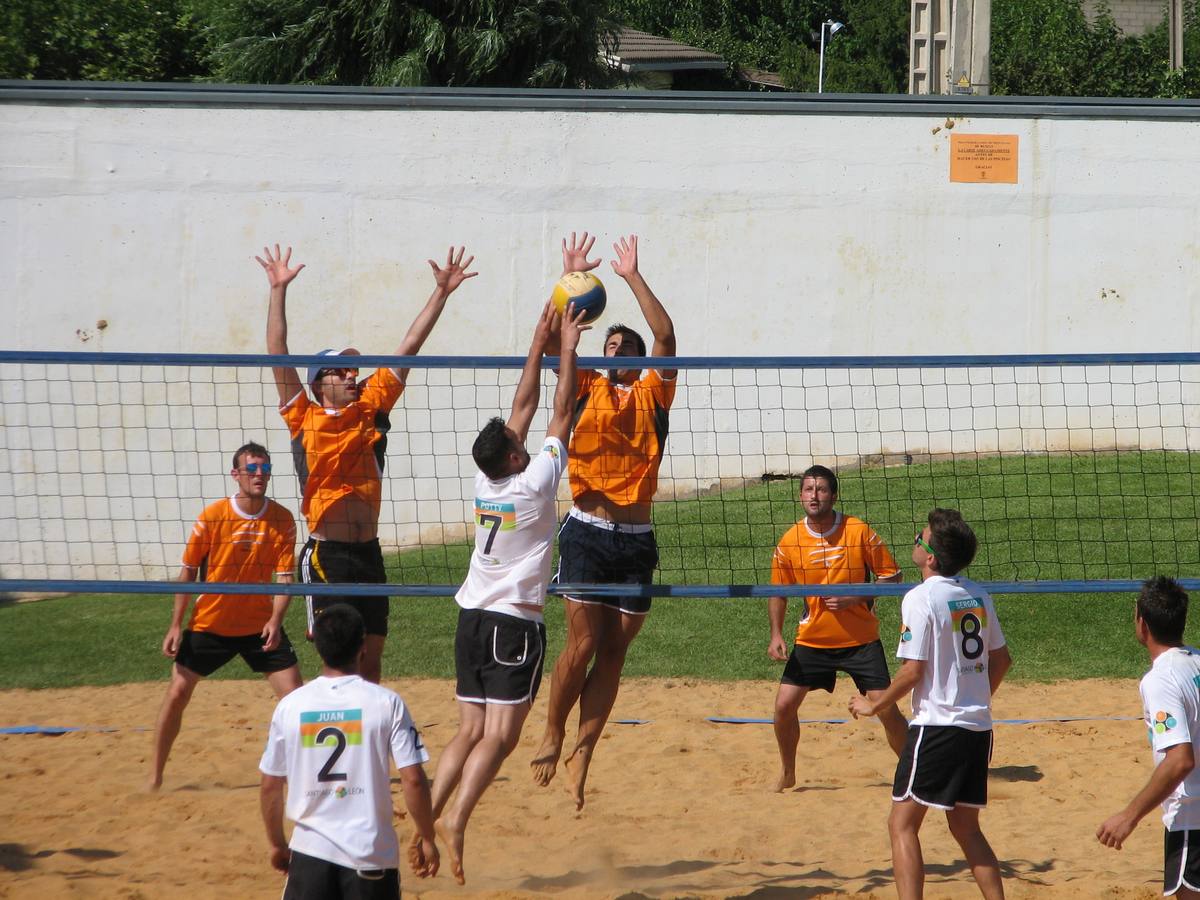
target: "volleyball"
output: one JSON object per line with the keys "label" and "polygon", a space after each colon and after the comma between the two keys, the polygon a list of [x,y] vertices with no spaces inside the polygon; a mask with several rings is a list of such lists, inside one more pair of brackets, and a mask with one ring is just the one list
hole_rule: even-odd
{"label": "volleyball", "polygon": [[599,278],[589,272],[571,272],[564,275],[555,286],[552,293],[552,299],[557,310],[565,316],[568,304],[574,303],[576,314],[582,310],[585,314],[583,322],[592,322],[602,314],[606,305],[606,294],[605,289]]}

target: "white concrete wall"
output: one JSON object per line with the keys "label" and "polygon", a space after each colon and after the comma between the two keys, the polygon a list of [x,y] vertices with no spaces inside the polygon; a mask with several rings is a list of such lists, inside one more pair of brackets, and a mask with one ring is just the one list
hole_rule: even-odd
{"label": "white concrete wall", "polygon": [[[0,349],[262,353],[267,285],[252,256],[267,242],[290,243],[307,267],[291,290],[291,348],[298,354],[345,342],[377,354],[392,351],[433,283],[425,259],[465,242],[481,274],[456,293],[425,352],[470,355],[522,355],[534,317],[559,269],[558,240],[569,229],[592,229],[601,255],[622,232],[642,235],[642,270],[676,319],[680,353],[691,355],[818,355],[1174,351],[1196,349],[1200,123],[1146,121],[551,112],[383,111],[0,104],[0,307],[6,314]],[[0,498],[13,497],[12,514],[0,509],[0,577],[143,577],[172,569],[199,505],[226,491],[227,453],[245,438],[266,439],[280,467],[274,493],[296,509],[284,430],[259,370],[131,370],[0,366]],[[718,480],[886,454],[1197,446],[1197,371],[1119,369],[687,373],[673,422],[663,492],[689,492]],[[469,444],[482,418],[507,404],[514,378],[466,371],[418,373],[394,420],[384,512],[385,538],[398,545],[459,529],[470,495]],[[955,133],[1016,133],[1021,147],[1018,184],[961,185],[948,180],[949,124]],[[639,321],[632,297],[609,271],[609,321]]]}

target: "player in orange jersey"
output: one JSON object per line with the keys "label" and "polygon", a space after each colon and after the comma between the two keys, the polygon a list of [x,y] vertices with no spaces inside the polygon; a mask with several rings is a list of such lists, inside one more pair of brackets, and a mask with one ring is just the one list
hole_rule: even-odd
{"label": "player in orange jersey", "polygon": [[[808,596],[790,653],[783,634],[788,598],[778,595],[769,599],[770,638],[768,656],[787,663],[775,699],[774,728],[783,769],[773,789],[780,792],[796,785],[795,760],[799,736],[798,709],[810,689],[832,691],[838,670],[850,674],[859,690],[873,701],[891,684],[886,659],[879,637],[878,621],[873,611],[874,596]],[[838,492],[837,477],[829,468],[815,464],[802,473],[800,499],[806,517],[788,530],[775,549],[772,564],[772,584],[854,584],[873,580],[892,583],[900,581],[901,571],[881,538],[863,521],[834,509]],[[877,712],[892,750],[899,755],[904,747],[908,725],[894,702]]]}
{"label": "player in orange jersey", "polygon": [[[314,399],[310,400],[295,368],[273,368],[282,416],[288,425],[303,494],[302,505],[310,536],[301,553],[300,573],[303,583],[386,583],[386,576],[378,534],[389,413],[403,392],[409,369],[379,369],[360,383],[358,367],[343,357],[359,355],[354,348],[322,351],[319,355],[330,356],[330,365],[309,367],[307,382]],[[478,274],[467,271],[474,257],[463,260],[464,248],[450,248],[444,268],[429,260],[436,287],[394,353],[404,356],[417,355],[439,318],[451,293],[465,280]],[[365,657],[360,670],[364,680],[380,682],[383,649],[388,628],[389,597],[385,594],[377,596],[309,596],[307,604],[310,633],[315,614],[332,603],[345,602],[359,610],[366,624]],[[268,354],[287,355],[286,288],[304,266],[290,267],[291,248],[282,254],[277,244],[273,251],[264,247],[265,258],[256,257],[266,271],[271,291],[266,334]]]}
{"label": "player in orange jersey", "polygon": [[[254,672],[263,673],[279,699],[302,684],[296,656],[282,624],[289,602],[288,596],[198,594],[190,623],[185,631],[182,626],[192,595],[176,593],[171,624],[162,643],[162,652],[174,661],[173,674],[156,723],[149,791],[160,788],[167,758],[180,729],[183,713],[198,682],[240,654]],[[197,581],[236,583],[291,583],[295,555],[296,526],[289,510],[265,496],[272,472],[269,454],[263,446],[250,442],[235,451],[231,475],[237,487],[235,495],[207,506],[195,523],[184,552],[179,582]]]}
{"label": "player in orange jersey", "polygon": [[[560,530],[558,583],[651,583],[659,557],[651,522],[651,507],[668,431],[668,413],[674,397],[676,369],[613,369],[606,372],[578,372],[575,427],[569,449],[569,477],[574,503]],[[535,782],[546,786],[554,776],[565,743],[567,718],[577,701],[580,709],[577,736],[565,762],[577,810],[582,808],[590,761],[616,698],[626,654],[649,612],[650,599],[632,594],[618,597],[566,597],[567,640],[553,670],[545,733],[531,765]],[[652,357],[674,357],[677,348],[672,320],[639,271],[636,234],[614,244],[613,270],[626,280],[653,335]],[[638,333],[622,324],[608,328],[603,351],[606,357],[646,356],[646,344]],[[600,264],[586,258],[595,240],[586,234],[562,243],[564,272],[591,270]],[[546,352],[554,356],[558,348],[548,345]]]}

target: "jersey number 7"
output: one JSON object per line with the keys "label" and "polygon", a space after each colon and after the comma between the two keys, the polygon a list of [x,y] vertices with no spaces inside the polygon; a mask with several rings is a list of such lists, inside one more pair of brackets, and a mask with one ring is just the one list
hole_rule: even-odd
{"label": "jersey number 7", "polygon": [[486,556],[490,554],[496,536],[502,521],[501,516],[480,513],[478,519],[480,525],[488,528],[489,534],[483,552]]}

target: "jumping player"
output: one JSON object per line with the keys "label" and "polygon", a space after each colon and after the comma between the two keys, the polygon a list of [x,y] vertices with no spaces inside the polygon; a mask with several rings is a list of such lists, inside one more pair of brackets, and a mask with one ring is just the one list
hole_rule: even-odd
{"label": "jumping player", "polygon": [[[455,641],[459,729],[439,758],[434,781],[433,804],[437,830],[445,845],[456,881],[464,883],[463,851],[465,830],[474,807],[516,745],[541,681],[545,650],[544,603],[549,580],[556,519],[556,492],[566,461],[576,374],[575,352],[581,332],[588,328],[569,306],[562,328],[560,374],[546,435],[538,455],[532,459],[524,444],[539,399],[541,358],[558,314],[548,302],[537,325],[508,421],[493,417],[477,436],[471,452],[479,470],[475,479],[475,545],[466,579],[456,596],[460,609]],[[453,804],[447,804],[457,786]]]}
{"label": "jumping player", "polygon": [[[359,383],[357,367],[344,357],[359,355],[355,348],[321,351],[331,358],[330,365],[309,367],[307,381],[314,398],[310,401],[295,369],[285,367],[273,368],[282,415],[289,428],[310,536],[301,554],[300,575],[304,583],[386,583],[386,575],[378,537],[382,477],[390,412],[403,391],[409,369],[380,369]],[[434,290],[394,353],[408,357],[418,353],[438,320],[451,293],[475,272],[468,272],[473,256],[463,262],[464,248],[450,248],[444,268],[429,260],[436,281]],[[334,602],[346,602],[360,610],[367,630],[362,677],[376,683],[380,680],[383,648],[388,628],[388,596],[373,597],[310,596],[307,601],[310,633],[316,612]],[[305,266],[290,267],[291,247],[282,255],[277,244],[273,251],[264,247],[265,258],[255,257],[265,270],[271,287],[267,329],[267,350],[269,354],[288,355],[286,297],[287,286]]]}
{"label": "jumping player", "polygon": [[[580,372],[575,405],[576,422],[570,449],[569,476],[574,505],[560,528],[558,583],[651,583],[659,555],[651,521],[651,509],[668,431],[668,414],[675,395],[676,369],[612,369],[607,372]],[[566,597],[567,642],[555,665],[551,684],[546,730],[531,765],[535,782],[546,786],[554,776],[565,743],[567,718],[578,701],[579,721],[575,742],[565,761],[576,809],[582,809],[590,761],[618,694],[620,678],[628,648],[640,630],[650,609],[650,599],[633,595],[616,597]],[[632,235],[614,245],[613,270],[624,279],[633,292],[653,336],[652,357],[673,357],[677,348],[672,320],[639,271],[637,235]],[[618,323],[607,330],[604,347],[605,357],[646,356],[646,343],[635,331]],[[600,264],[586,259],[595,240],[585,232],[580,240],[562,241],[564,272],[589,271]],[[556,352],[551,342],[546,353]]]}
{"label": "jumping player", "polygon": [[[879,636],[879,623],[873,611],[874,596],[808,596],[790,653],[783,635],[788,599],[779,595],[769,599],[770,640],[767,655],[786,664],[775,699],[774,728],[783,771],[773,789],[778,792],[796,785],[795,762],[800,730],[796,713],[810,689],[832,691],[838,670],[850,674],[859,691],[876,700],[890,684],[886,658]],[[834,509],[838,496],[838,481],[834,471],[816,464],[801,474],[800,500],[807,516],[787,531],[772,554],[772,584],[859,584],[872,578],[880,582],[899,582],[902,573],[885,544],[868,523]],[[904,746],[908,725],[894,702],[880,708],[879,717],[892,750],[899,756]]]}
{"label": "jumping player", "polygon": [[979,826],[979,812],[987,803],[987,773],[992,747],[991,699],[1012,663],[991,597],[979,585],[957,574],[973,560],[977,545],[975,534],[957,510],[937,508],[928,513],[928,524],[916,536],[912,557],[924,580],[903,597],[901,638],[897,656],[904,661],[890,687],[876,700],[857,695],[848,706],[854,717],[877,715],[880,709],[912,690],[913,717],[895,776],[889,827],[896,884],[900,900],[923,897],[924,869],[918,833],[929,807],[945,810],[949,826],[984,897],[995,900],[1004,896],[998,861]]}
{"label": "jumping player", "polygon": [[[324,665],[321,676],[283,699],[274,710],[261,762],[260,805],[268,840],[271,866],[288,875],[283,900],[399,900],[399,844],[392,821],[393,811],[389,777],[389,756],[395,761],[405,802],[416,831],[408,853],[411,869],[421,877],[436,875],[439,865],[431,812],[429,784],[422,765],[429,757],[407,707],[395,692],[363,680],[357,671],[364,657],[365,626],[358,612],[344,603],[327,606],[314,623],[313,641]],[[284,836],[285,788],[287,816],[296,823],[289,846]]]}
{"label": "jumping player", "polygon": [[[173,673],[156,722],[148,790],[160,788],[166,761],[181,726],[183,714],[198,682],[240,654],[254,672],[262,673],[279,698],[302,685],[297,658],[282,625],[289,602],[289,596],[198,594],[188,629],[182,627],[192,595],[175,594],[172,621],[162,643],[162,654],[174,660]],[[237,489],[233,496],[207,506],[196,521],[186,546],[178,581],[188,583],[197,581],[249,583],[291,583],[297,528],[289,510],[265,496],[271,475],[270,456],[263,446],[249,442],[234,452],[231,475]]]}
{"label": "jumping player", "polygon": [[1097,830],[1096,837],[1103,845],[1119,850],[1141,820],[1158,804],[1162,806],[1164,829],[1164,895],[1185,898],[1200,898],[1200,774],[1195,767],[1200,751],[1200,651],[1182,643],[1189,598],[1180,585],[1172,579],[1160,576],[1146,580],[1136,601],[1134,623],[1136,637],[1148,652],[1152,667],[1139,683],[1145,721],[1155,761],[1155,769],[1149,780],[1123,810],[1108,818]]}

